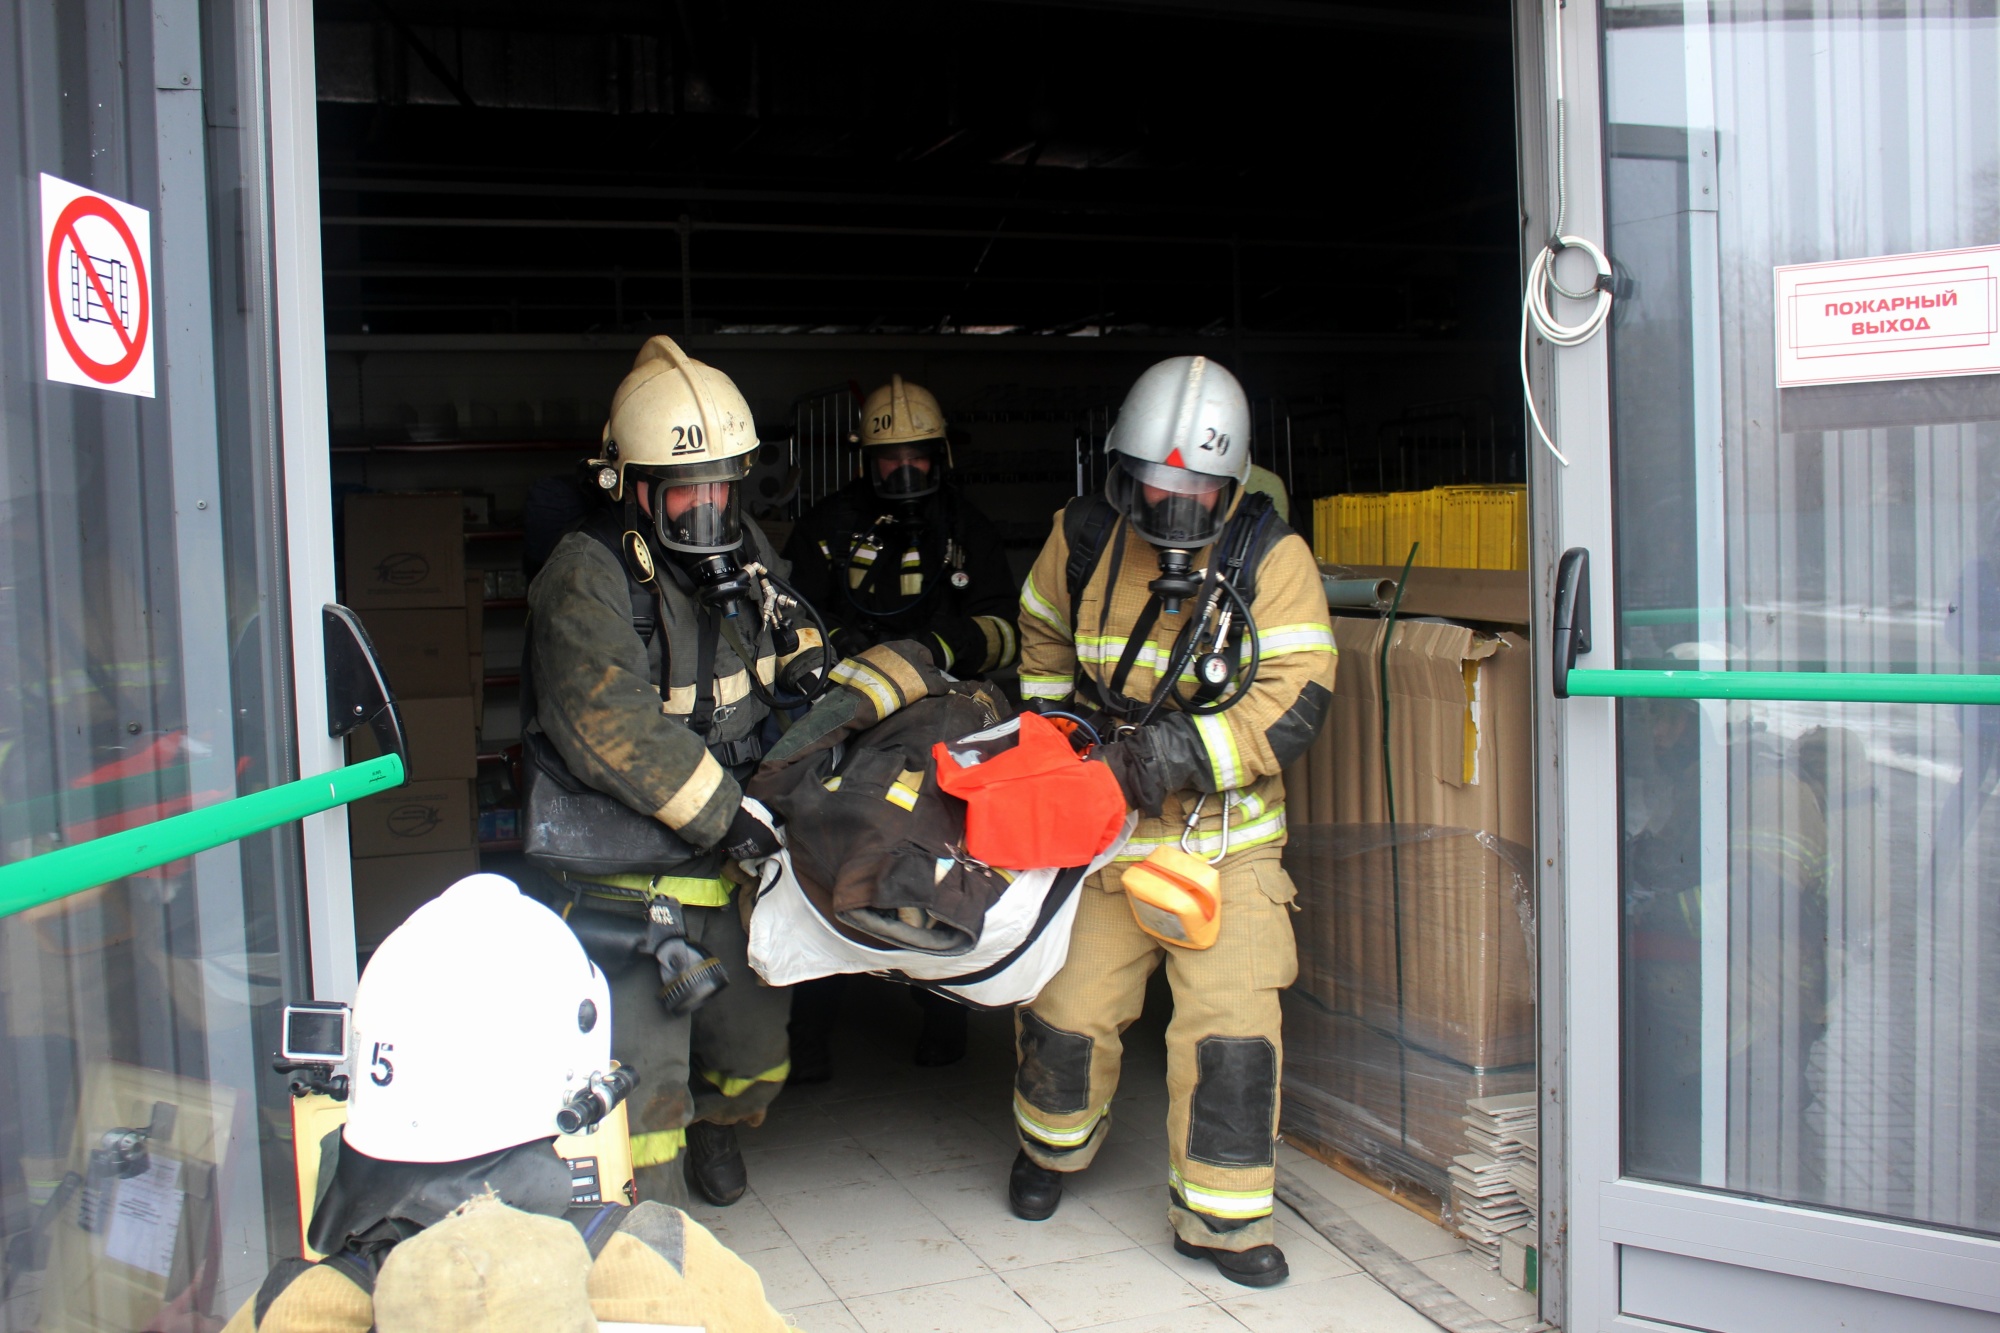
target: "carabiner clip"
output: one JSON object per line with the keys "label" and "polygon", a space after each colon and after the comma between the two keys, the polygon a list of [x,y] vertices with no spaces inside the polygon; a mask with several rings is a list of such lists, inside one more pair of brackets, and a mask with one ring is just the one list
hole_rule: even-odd
{"label": "carabiner clip", "polygon": [[[1231,808],[1237,803],[1233,793],[1224,793],[1221,815],[1220,849],[1214,857],[1206,858],[1207,864],[1214,865],[1218,864],[1227,856],[1229,848],[1229,817]],[[1193,809],[1187,817],[1179,843],[1179,850],[1190,855],[1199,855],[1189,844],[1194,835],[1205,804],[1207,793],[1199,793]]]}

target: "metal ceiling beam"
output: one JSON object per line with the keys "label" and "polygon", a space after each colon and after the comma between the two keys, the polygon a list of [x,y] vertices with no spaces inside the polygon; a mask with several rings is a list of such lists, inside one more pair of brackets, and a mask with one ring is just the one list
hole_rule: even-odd
{"label": "metal ceiling beam", "polygon": [[[1288,238],[1008,231],[1006,240],[1080,244],[1147,244],[1227,248],[1240,243],[1244,248],[1472,254],[1515,254],[1515,246],[1416,241],[1292,239]],[[422,230],[426,229],[680,232],[683,224],[673,219],[450,218],[444,217],[321,215],[324,227]],[[692,220],[687,225],[692,232],[870,236],[880,237],[988,240],[992,229],[879,227],[806,223],[753,223]]]}
{"label": "metal ceiling beam", "polygon": [[[905,195],[828,190],[673,186],[607,185],[402,178],[375,176],[322,176],[322,195],[329,191],[404,195],[512,198],[617,199],[698,202],[828,205],[860,207],[966,209],[1020,212],[1047,212],[1091,215],[1155,215],[1163,209],[1160,203],[1107,200],[1043,199],[1025,196]],[[1305,220],[1323,216],[1323,210],[1246,209],[1239,214],[1261,218]]]}
{"label": "metal ceiling beam", "polygon": [[1418,33],[1440,37],[1502,42],[1511,38],[1505,7],[1497,6],[1494,17],[1408,8],[1378,8],[1304,0],[973,0],[977,3],[1026,7],[1112,11],[1147,15],[1210,19],[1225,22]]}

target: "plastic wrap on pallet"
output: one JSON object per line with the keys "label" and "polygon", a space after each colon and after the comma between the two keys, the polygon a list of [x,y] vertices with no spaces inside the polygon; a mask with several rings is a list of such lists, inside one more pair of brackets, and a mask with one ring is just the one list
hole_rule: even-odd
{"label": "plastic wrap on pallet", "polygon": [[1535,1052],[1532,877],[1529,851],[1488,832],[1431,825],[1334,825],[1291,828],[1284,862],[1299,890],[1299,988],[1321,1001],[1330,1012],[1349,1014],[1422,1050],[1470,1068],[1497,1068],[1532,1062]]}
{"label": "plastic wrap on pallet", "polygon": [[1294,826],[1284,854],[1298,891],[1299,978],[1285,997],[1284,1125],[1286,1133],[1354,1158],[1382,1177],[1413,1182],[1447,1199],[1450,1160],[1462,1150],[1465,1100],[1533,1088],[1535,1052],[1532,862],[1528,849],[1485,831],[1434,825],[1356,824]]}
{"label": "plastic wrap on pallet", "polygon": [[1351,1158],[1379,1180],[1413,1183],[1439,1198],[1450,1222],[1449,1168],[1453,1157],[1465,1151],[1463,1118],[1468,1098],[1532,1090],[1536,1079],[1534,1063],[1503,1069],[1475,1069],[1426,1053],[1351,1016],[1330,1012],[1317,998],[1296,988],[1283,995],[1285,1053],[1283,1095],[1283,1131],[1287,1137]]}

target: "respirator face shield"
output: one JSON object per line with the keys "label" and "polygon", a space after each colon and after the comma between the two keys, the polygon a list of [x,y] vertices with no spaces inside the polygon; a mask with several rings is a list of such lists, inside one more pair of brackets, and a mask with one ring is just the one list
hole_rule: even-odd
{"label": "respirator face shield", "polygon": [[945,449],[941,440],[925,440],[874,447],[866,451],[866,464],[870,481],[877,496],[883,500],[898,501],[918,499],[935,493],[940,488],[945,467]]}
{"label": "respirator face shield", "polygon": [[747,470],[738,460],[722,460],[684,468],[637,471],[637,479],[646,483],[655,536],[664,549],[697,556],[715,555],[735,550],[742,542],[741,489],[738,483]]}
{"label": "respirator face shield", "polygon": [[1144,539],[1159,547],[1196,549],[1211,543],[1221,534],[1237,485],[1234,479],[1115,454],[1106,487],[1107,499]]}

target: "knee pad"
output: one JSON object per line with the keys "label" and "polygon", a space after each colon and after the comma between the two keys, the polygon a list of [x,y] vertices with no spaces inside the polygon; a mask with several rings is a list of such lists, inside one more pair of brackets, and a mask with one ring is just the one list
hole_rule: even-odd
{"label": "knee pad", "polygon": [[1277,1047],[1266,1037],[1210,1037],[1196,1042],[1197,1081],[1190,1101],[1187,1159],[1220,1167],[1266,1167],[1274,1164],[1273,1120],[1278,1089]]}
{"label": "knee pad", "polygon": [[1090,1065],[1094,1044],[1091,1037],[1054,1028],[1030,1009],[1019,1010],[1017,1090],[1026,1103],[1048,1114],[1061,1115],[1081,1113],[1089,1109]]}

